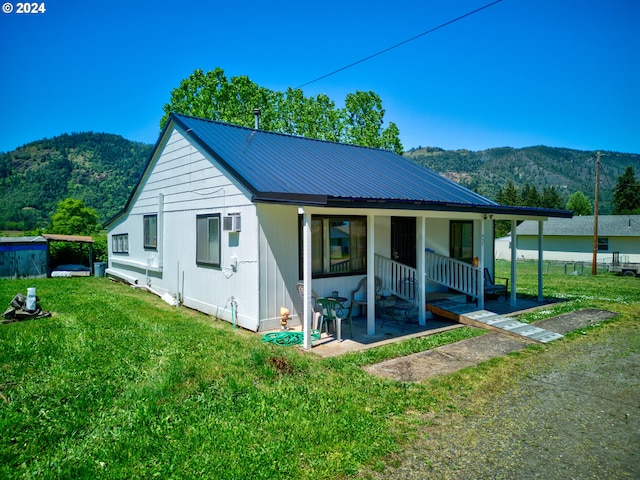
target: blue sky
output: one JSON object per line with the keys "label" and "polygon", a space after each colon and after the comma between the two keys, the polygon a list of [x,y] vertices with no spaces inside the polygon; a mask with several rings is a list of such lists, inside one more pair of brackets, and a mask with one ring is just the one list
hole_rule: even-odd
{"label": "blue sky", "polygon": [[[159,132],[159,121],[172,89],[195,69],[223,68],[228,77],[246,75],[260,86],[280,91],[299,86],[485,5],[492,0],[384,1],[374,0],[306,2],[286,0],[227,2],[45,0],[45,13],[16,14],[17,2],[10,0],[13,12],[0,14],[0,152],[8,151],[29,142],[66,133],[86,131],[115,133],[132,140],[155,143]],[[636,0],[504,0],[493,6],[379,56],[303,88],[305,96],[325,93],[341,107],[347,93],[372,90],[382,97],[386,120],[398,124],[404,149],[421,146],[478,150],[494,147],[544,145],[591,150],[598,149],[640,153],[640,5]]]}

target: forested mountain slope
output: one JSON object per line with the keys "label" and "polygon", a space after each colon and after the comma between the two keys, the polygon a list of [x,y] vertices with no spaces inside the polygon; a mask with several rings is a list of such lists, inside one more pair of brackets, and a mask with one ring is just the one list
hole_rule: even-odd
{"label": "forested mountain slope", "polygon": [[[83,200],[85,205],[96,210],[103,224],[123,208],[152,152],[153,146],[127,140],[118,135],[88,132],[67,134],[30,143],[10,152],[0,154],[0,230],[29,230],[48,226],[58,202],[69,197]],[[519,190],[527,184],[540,189],[553,186],[567,199],[572,192],[581,191],[593,202],[595,182],[595,152],[538,146],[518,149],[510,148],[496,148],[482,151],[448,150],[431,147],[412,149],[405,153],[406,157],[450,178],[495,200],[498,192],[511,181]],[[602,152],[601,166],[600,213],[611,213],[612,189],[627,165],[631,165],[640,174],[640,156],[613,152]]]}
{"label": "forested mountain slope", "polygon": [[88,132],[68,134],[29,143],[11,152],[0,154],[0,230],[28,230],[48,225],[59,201],[69,197],[83,200],[85,205],[98,211],[100,221],[103,223],[121,210],[137,180],[154,146],[130,141],[118,135]]}
{"label": "forested mountain slope", "polygon": [[[516,149],[512,148],[495,148],[482,151],[456,150],[446,150],[430,147],[412,149],[405,153],[405,156],[472,189],[492,199],[496,198],[498,191],[512,181],[519,190],[527,184],[534,186],[541,192],[543,188],[554,186],[564,198],[565,202],[573,192],[582,191],[593,203],[595,190],[596,166],[596,152],[541,146]],[[628,164],[633,166],[636,172],[640,171],[640,155],[602,151],[601,156],[599,211],[604,214],[612,212],[612,189]]]}

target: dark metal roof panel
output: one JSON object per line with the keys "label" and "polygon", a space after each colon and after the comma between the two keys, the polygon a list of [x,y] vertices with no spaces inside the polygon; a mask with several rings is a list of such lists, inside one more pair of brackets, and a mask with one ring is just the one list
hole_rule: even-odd
{"label": "dark metal roof panel", "polygon": [[255,195],[266,194],[273,198],[301,195],[324,197],[335,199],[350,199],[380,201],[397,201],[487,206],[496,206],[496,203],[432,171],[390,151],[322,141],[246,128],[228,124],[173,114],[172,118],[190,137],[201,145]]}

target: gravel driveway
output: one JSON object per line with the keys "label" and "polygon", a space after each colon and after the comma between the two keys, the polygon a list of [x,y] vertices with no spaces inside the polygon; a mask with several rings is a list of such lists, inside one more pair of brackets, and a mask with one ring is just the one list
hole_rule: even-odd
{"label": "gravel driveway", "polygon": [[425,427],[400,457],[389,463],[395,465],[382,472],[367,472],[363,478],[396,479],[550,479],[640,479],[640,345],[638,341],[640,326],[636,324],[610,327],[605,335],[592,330],[583,337],[557,343],[536,356],[535,364],[514,387],[496,394],[485,403],[468,402],[465,413],[443,414],[424,418]]}

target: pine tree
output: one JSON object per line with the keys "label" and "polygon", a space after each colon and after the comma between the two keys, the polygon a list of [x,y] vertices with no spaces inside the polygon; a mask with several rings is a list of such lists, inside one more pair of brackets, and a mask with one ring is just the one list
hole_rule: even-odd
{"label": "pine tree", "polygon": [[521,194],[521,203],[523,206],[536,207],[541,207],[541,197],[536,187],[527,183],[523,188]]}
{"label": "pine tree", "polygon": [[555,186],[548,187],[550,188],[544,187],[543,190],[541,202],[541,206],[545,208],[556,209],[561,209],[564,207],[564,203],[560,195]]}
{"label": "pine tree", "polygon": [[500,190],[497,197],[497,201],[500,205],[507,206],[516,206],[520,204],[520,197],[516,188],[512,181],[510,181],[505,188]]}
{"label": "pine tree", "polygon": [[640,213],[640,183],[635,177],[635,172],[632,166],[627,166],[623,175],[619,176],[617,185],[613,188],[614,198],[614,210],[613,214],[631,214]]}

